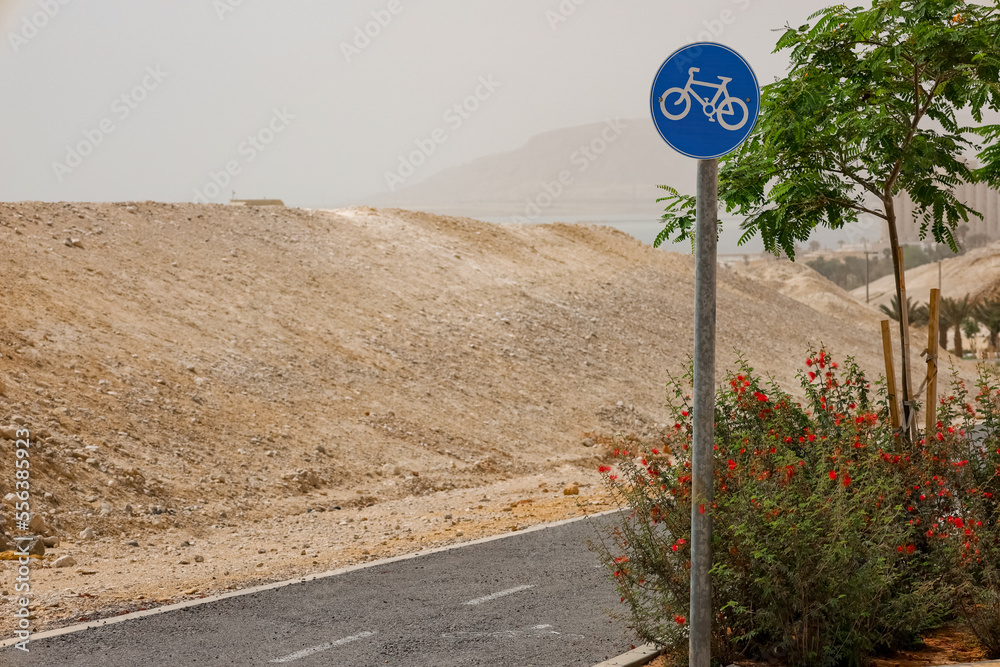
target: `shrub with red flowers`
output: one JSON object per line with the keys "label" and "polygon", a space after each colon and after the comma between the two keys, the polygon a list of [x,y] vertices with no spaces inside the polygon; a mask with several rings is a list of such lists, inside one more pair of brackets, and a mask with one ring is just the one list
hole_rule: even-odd
{"label": "shrub with red flowers", "polygon": [[[725,664],[739,659],[784,658],[790,665],[863,665],[869,656],[913,644],[922,632],[956,613],[967,620],[987,649],[1000,630],[1000,600],[997,502],[1000,498],[1000,397],[984,372],[978,397],[967,402],[960,382],[940,406],[940,428],[923,444],[908,447],[893,433],[881,383],[874,385],[850,359],[841,367],[823,350],[809,355],[801,380],[805,400],[800,404],[773,383],[764,383],[744,361],[717,395],[714,503],[700,509],[713,515],[713,653]],[[670,379],[669,390],[675,422],[655,447],[632,443],[615,450],[615,465],[601,468],[607,484],[623,511],[622,520],[594,546],[611,572],[638,636],[683,653],[686,649],[690,567],[691,421],[687,377]]]}
{"label": "shrub with red flowers", "polygon": [[996,376],[983,367],[980,371],[976,394],[971,397],[964,383],[956,379],[952,383],[950,394],[940,400],[936,429],[922,438],[906,469],[908,521],[919,528],[918,548],[926,552],[942,582],[951,593],[954,610],[976,636],[990,658],[1000,658],[1000,390]]}

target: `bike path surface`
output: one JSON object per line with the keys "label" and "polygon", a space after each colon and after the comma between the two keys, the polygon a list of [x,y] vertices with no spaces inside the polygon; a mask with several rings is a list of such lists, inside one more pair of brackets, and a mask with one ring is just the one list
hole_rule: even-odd
{"label": "bike path surface", "polygon": [[0,665],[132,667],[147,664],[201,667],[287,665],[294,667],[407,665],[416,667],[483,666],[590,666],[629,650],[635,641],[622,620],[611,620],[608,610],[621,610],[613,583],[585,543],[596,535],[594,525],[614,522],[615,514],[571,523],[406,560],[374,565],[348,573],[241,596],[231,597],[171,612],[30,642],[28,655],[11,647],[4,649]]}

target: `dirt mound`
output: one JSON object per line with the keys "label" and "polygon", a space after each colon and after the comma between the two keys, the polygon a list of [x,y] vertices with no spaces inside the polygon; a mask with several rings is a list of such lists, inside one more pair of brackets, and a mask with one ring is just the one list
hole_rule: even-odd
{"label": "dirt mound", "polygon": [[820,312],[870,327],[879,327],[878,322],[885,318],[873,308],[865,308],[863,292],[860,301],[849,292],[841,288],[802,262],[797,263],[784,259],[757,263],[747,266],[736,264],[733,269],[734,273],[752,278],[764,285],[788,297],[805,304]]}
{"label": "dirt mound", "polygon": [[[219,503],[238,511],[322,487],[381,499],[414,491],[384,470],[389,464],[420,474],[419,491],[437,490],[527,473],[580,456],[580,434],[611,426],[602,410],[619,403],[633,405],[653,423],[667,420],[662,387],[666,370],[681,371],[692,351],[693,269],[690,257],[656,251],[608,228],[571,226],[515,227],[395,210],[316,211],[142,203],[138,204],[21,204],[0,206],[0,244],[6,264],[0,280],[10,300],[0,321],[0,370],[5,389],[0,412],[21,416],[47,440],[37,482],[55,495],[51,505],[79,513],[93,495],[119,506],[169,503],[175,509]],[[870,368],[879,368],[877,317],[793,265],[781,263],[760,273],[765,284],[723,271],[719,285],[720,376],[739,349],[759,369],[791,385],[807,344],[823,342],[841,355],[854,354]],[[811,305],[838,304],[825,315],[768,287],[800,294],[806,288]]]}

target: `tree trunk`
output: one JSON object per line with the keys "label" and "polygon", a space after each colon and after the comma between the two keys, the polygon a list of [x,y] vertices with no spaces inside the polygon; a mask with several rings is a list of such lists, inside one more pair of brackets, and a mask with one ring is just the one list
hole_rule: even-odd
{"label": "tree trunk", "polygon": [[891,193],[886,193],[883,203],[887,217],[887,225],[889,232],[890,247],[893,264],[897,301],[899,305],[900,315],[899,325],[901,354],[901,391],[903,411],[902,416],[902,434],[904,442],[911,442],[910,436],[913,419],[911,414],[909,378],[909,350],[906,344],[908,327],[909,323],[902,292],[904,267],[901,262],[895,212]]}
{"label": "tree trunk", "polygon": [[948,335],[949,326],[939,326],[939,347],[947,351]]}
{"label": "tree trunk", "polygon": [[962,330],[961,323],[957,323],[954,328],[955,333],[954,350],[955,355],[960,359],[963,358],[964,351],[963,349]]}

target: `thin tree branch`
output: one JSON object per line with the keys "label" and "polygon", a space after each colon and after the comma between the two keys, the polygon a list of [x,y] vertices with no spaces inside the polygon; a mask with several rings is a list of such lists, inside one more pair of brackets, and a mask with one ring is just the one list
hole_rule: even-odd
{"label": "thin tree branch", "polygon": [[873,184],[857,176],[853,171],[849,171],[842,155],[841,158],[838,162],[840,169],[827,168],[832,172],[841,174],[851,179],[868,191],[877,196],[881,199],[882,195]]}

